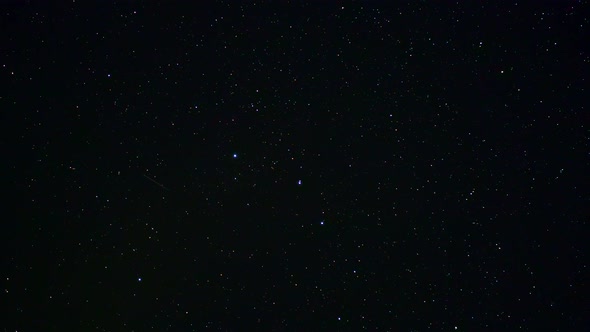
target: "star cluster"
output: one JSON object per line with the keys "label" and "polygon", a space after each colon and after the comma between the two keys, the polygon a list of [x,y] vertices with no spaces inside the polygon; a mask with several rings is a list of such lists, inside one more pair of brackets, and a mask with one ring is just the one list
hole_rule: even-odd
{"label": "star cluster", "polygon": [[6,202],[1,273],[6,331],[65,331],[333,330],[337,331],[416,330],[581,330],[588,324],[588,306],[581,289],[588,276],[585,235],[589,214],[587,81],[590,56],[586,48],[589,20],[580,13],[585,1],[534,5],[476,2],[432,4],[417,1],[398,6],[374,3],[234,2],[176,5],[129,1],[91,7],[75,2],[56,8],[15,2],[2,11],[0,70],[3,111],[3,178],[10,197]]}

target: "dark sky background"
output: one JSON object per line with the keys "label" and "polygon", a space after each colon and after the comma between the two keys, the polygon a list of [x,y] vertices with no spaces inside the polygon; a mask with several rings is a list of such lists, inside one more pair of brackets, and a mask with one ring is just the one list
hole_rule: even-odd
{"label": "dark sky background", "polygon": [[52,6],[28,2],[2,2],[0,36],[1,179],[5,194],[2,238],[1,297],[3,331],[486,331],[582,331],[589,327],[588,274],[588,246],[590,145],[588,95],[590,25],[587,1],[497,2],[365,2],[225,2],[197,4],[129,1],[91,6],[80,1]]}

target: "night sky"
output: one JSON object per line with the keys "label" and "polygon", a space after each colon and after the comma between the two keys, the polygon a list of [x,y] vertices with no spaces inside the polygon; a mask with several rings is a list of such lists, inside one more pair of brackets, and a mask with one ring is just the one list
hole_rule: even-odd
{"label": "night sky", "polygon": [[77,1],[53,6],[23,1],[2,1],[0,18],[0,89],[3,207],[0,327],[7,331],[496,331],[581,331],[589,328],[587,245],[590,210],[589,52],[590,26],[587,1],[518,2],[488,1],[386,3],[382,2],[226,2],[209,3],[130,1],[92,6]]}

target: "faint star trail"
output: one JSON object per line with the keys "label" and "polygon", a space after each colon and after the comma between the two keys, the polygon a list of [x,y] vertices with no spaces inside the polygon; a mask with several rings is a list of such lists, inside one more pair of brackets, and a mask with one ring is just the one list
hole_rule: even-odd
{"label": "faint star trail", "polygon": [[162,188],[168,191],[170,191],[170,189],[165,186],[157,181],[150,177],[145,174],[142,175],[150,181]]}

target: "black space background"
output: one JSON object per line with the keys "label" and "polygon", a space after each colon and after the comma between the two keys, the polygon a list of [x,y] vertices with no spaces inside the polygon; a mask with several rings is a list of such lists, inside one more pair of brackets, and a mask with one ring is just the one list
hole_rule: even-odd
{"label": "black space background", "polygon": [[589,207],[588,51],[589,37],[588,1],[451,3],[321,2],[224,2],[196,4],[129,1],[92,6],[73,3],[51,6],[33,2],[2,2],[0,50],[2,186],[5,190],[1,277],[2,328],[6,331],[234,331],[253,330],[294,331],[482,331],[580,331],[589,328],[587,249]]}

